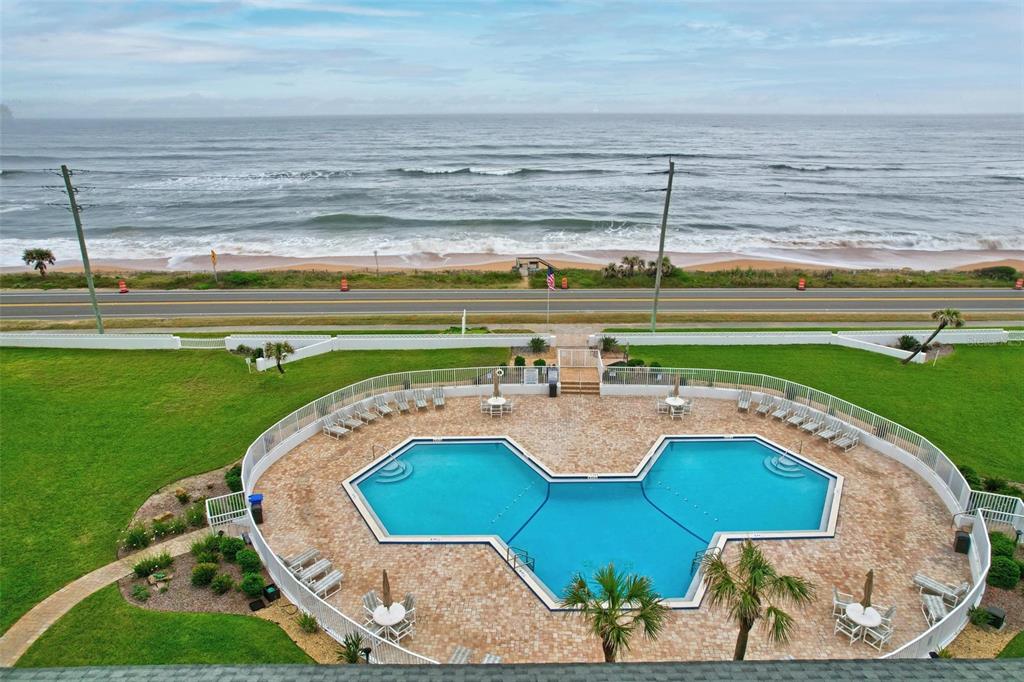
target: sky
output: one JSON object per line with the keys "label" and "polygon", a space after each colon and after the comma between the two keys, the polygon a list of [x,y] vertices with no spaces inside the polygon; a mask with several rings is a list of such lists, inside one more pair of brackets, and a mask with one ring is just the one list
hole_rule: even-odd
{"label": "sky", "polygon": [[0,0],[0,98],[19,117],[91,117],[576,112],[678,112],[856,114],[1024,113],[1024,0],[734,0],[621,2],[513,0],[190,0]]}

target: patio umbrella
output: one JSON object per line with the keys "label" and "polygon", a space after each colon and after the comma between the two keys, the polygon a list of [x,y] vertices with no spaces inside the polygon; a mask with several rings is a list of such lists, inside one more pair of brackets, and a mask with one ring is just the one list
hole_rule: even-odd
{"label": "patio umbrella", "polygon": [[864,588],[864,595],[861,601],[861,604],[865,609],[871,606],[871,598],[873,590],[874,574],[873,569],[871,569],[867,572]]}
{"label": "patio umbrella", "polygon": [[672,395],[677,398],[679,395],[680,379],[680,375],[676,373],[673,376],[673,390]]}
{"label": "patio umbrella", "polygon": [[391,589],[387,572],[385,568],[383,571],[382,598],[382,602],[384,606],[389,608],[392,604]]}
{"label": "patio umbrella", "polygon": [[493,397],[500,397],[500,389],[499,384],[502,373],[499,368],[492,373],[493,379]]}

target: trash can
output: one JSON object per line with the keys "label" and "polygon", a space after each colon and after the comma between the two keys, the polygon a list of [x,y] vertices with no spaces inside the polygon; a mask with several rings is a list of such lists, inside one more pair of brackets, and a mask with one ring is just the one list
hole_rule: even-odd
{"label": "trash can", "polygon": [[559,371],[557,367],[549,367],[547,374],[549,389],[549,397],[557,397],[558,393],[558,389]]}
{"label": "trash can", "polygon": [[970,550],[971,540],[970,533],[963,531],[957,531],[955,536],[954,547],[955,552],[963,554],[967,554]]}
{"label": "trash can", "polygon": [[263,511],[262,506],[263,494],[251,494],[248,498],[250,504],[252,516],[256,524],[263,524]]}

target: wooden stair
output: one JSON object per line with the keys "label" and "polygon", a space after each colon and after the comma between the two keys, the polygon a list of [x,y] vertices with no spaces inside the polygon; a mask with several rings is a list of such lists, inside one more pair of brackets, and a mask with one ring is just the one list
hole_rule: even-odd
{"label": "wooden stair", "polygon": [[578,380],[580,381],[561,382],[561,395],[600,395],[600,383],[597,381],[588,381]]}

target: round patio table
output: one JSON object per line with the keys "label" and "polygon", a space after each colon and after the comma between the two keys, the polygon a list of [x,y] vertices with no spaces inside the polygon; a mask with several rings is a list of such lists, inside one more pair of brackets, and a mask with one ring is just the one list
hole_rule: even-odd
{"label": "round patio table", "polygon": [[486,402],[492,406],[502,406],[506,404],[507,400],[505,397],[499,396],[495,397],[491,396],[493,397],[488,398]]}
{"label": "round patio table", "polygon": [[672,407],[681,407],[689,403],[689,401],[681,397],[675,396],[670,396],[665,399],[665,403]]}
{"label": "round patio table", "polygon": [[406,615],[406,609],[402,604],[397,602],[388,607],[381,604],[376,607],[373,612],[373,621],[382,626],[388,627],[396,625],[402,621]]}
{"label": "round patio table", "polygon": [[846,606],[846,614],[849,619],[856,624],[868,628],[872,628],[880,626],[882,621],[881,615],[877,610],[872,607],[864,608],[860,603],[854,602]]}

